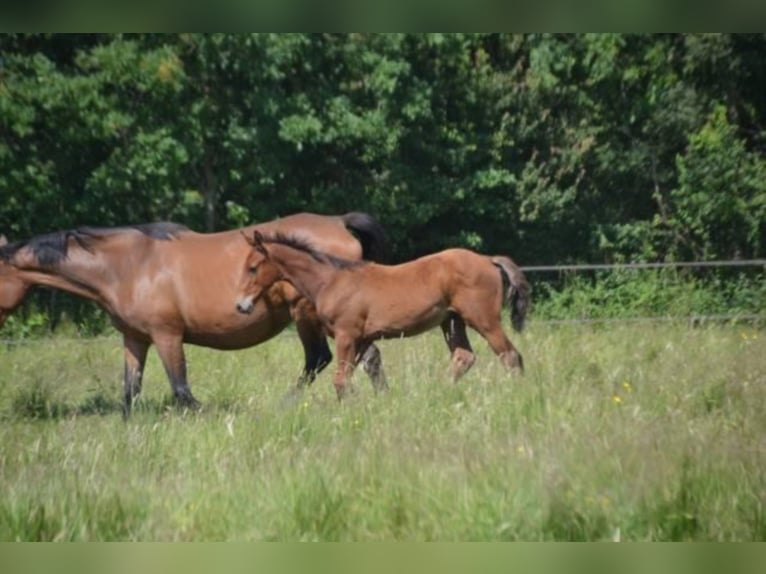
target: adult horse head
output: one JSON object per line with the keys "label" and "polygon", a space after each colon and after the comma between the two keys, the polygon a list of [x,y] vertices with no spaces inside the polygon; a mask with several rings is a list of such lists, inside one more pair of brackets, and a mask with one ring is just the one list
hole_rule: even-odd
{"label": "adult horse head", "polygon": [[[242,262],[250,249],[238,230],[207,234],[196,233],[181,225],[170,223],[153,223],[126,227],[102,228],[85,227],[47,234],[0,247],[0,326],[10,312],[20,304],[30,286],[41,285],[62,289],[93,300],[105,310],[123,337],[125,359],[124,382],[124,410],[127,415],[136,396],[140,393],[144,366],[149,347],[154,343],[166,371],[178,404],[194,407],[199,406],[188,385],[183,342],[219,349],[241,349],[269,340],[294,320],[305,352],[305,366],[298,383],[299,388],[311,383],[316,375],[332,358],[321,324],[312,305],[287,282],[274,283],[248,314],[239,313],[227,302],[234,296]],[[266,233],[288,233],[324,247],[327,251],[348,259],[379,258],[384,251],[385,235],[379,223],[369,215],[356,213],[334,216],[300,213],[243,229],[250,235],[256,230]]]}

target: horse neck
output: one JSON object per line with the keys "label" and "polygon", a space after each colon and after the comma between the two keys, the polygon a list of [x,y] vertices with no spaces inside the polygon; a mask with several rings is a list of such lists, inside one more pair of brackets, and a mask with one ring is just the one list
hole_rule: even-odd
{"label": "horse neck", "polygon": [[323,290],[338,271],[330,264],[320,262],[304,251],[276,243],[269,246],[269,253],[272,260],[279,268],[285,278],[305,297],[315,302]]}
{"label": "horse neck", "polygon": [[92,281],[84,282],[62,275],[58,275],[51,271],[46,272],[34,270],[18,270],[18,278],[27,284],[51,287],[94,300],[101,301],[101,287]]}
{"label": "horse neck", "polygon": [[101,295],[110,281],[98,254],[89,253],[76,248],[71,250],[68,256],[55,264],[43,265],[34,257],[30,254],[20,254],[15,257],[11,264],[18,278],[31,285],[40,285],[59,289],[98,301],[102,299]]}

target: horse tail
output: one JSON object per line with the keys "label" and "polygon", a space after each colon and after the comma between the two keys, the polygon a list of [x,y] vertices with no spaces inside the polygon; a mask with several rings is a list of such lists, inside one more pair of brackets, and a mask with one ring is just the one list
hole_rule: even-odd
{"label": "horse tail", "polygon": [[523,330],[526,317],[531,305],[531,287],[521,269],[509,258],[505,256],[495,256],[491,258],[492,263],[500,270],[504,288],[506,301],[510,307],[511,321],[514,329],[519,332]]}
{"label": "horse tail", "polygon": [[351,212],[341,216],[345,227],[356,236],[362,247],[362,259],[379,262],[385,259],[387,252],[387,245],[388,241],[386,232],[381,224],[369,214],[362,212]]}

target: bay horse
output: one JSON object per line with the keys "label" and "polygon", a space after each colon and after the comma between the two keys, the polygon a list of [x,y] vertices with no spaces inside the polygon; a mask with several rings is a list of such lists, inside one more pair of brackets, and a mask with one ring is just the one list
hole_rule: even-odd
{"label": "bay horse", "polygon": [[[54,287],[93,300],[103,308],[124,338],[124,413],[126,417],[141,389],[143,372],[148,349],[154,343],[167,375],[177,404],[197,409],[199,405],[188,385],[183,342],[219,349],[242,349],[269,340],[294,320],[305,353],[305,366],[297,384],[298,389],[312,382],[316,374],[331,361],[332,355],[313,306],[287,282],[272,283],[249,315],[237,313],[228,302],[234,299],[242,263],[250,251],[239,229],[208,234],[197,233],[179,224],[163,222],[112,228],[85,227],[52,233],[0,246],[0,326],[22,301],[28,289],[36,285]],[[369,214],[354,212],[336,216],[300,213],[245,228],[246,232],[288,233],[318,245],[334,255],[352,260],[381,258],[387,241],[382,226]],[[365,355],[365,366],[375,385],[385,384],[377,348]]]}
{"label": "bay horse", "polygon": [[500,313],[504,301],[509,304],[512,324],[515,330],[521,331],[530,303],[531,288],[520,268],[506,256],[485,256],[466,249],[449,249],[402,264],[389,266],[356,260],[347,260],[320,251],[305,239],[278,233],[267,237],[257,230],[244,236],[252,248],[242,267],[237,298],[231,302],[242,313],[251,313],[273,284],[286,280],[313,303],[328,334],[334,337],[337,363],[334,384],[339,400],[343,397],[346,384],[360,358],[376,339],[414,336],[440,325],[452,356],[450,369],[455,382],[472,367],[475,357],[466,333],[466,325],[475,330],[486,340],[508,370],[523,371],[522,357],[502,329]]}

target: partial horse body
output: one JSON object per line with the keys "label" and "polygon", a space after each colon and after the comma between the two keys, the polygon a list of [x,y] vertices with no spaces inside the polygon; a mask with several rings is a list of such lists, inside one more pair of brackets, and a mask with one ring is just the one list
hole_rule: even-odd
{"label": "partial horse body", "polygon": [[502,329],[500,313],[504,301],[510,305],[512,325],[520,332],[530,303],[530,287],[520,268],[506,256],[488,257],[463,249],[450,249],[399,265],[389,266],[361,261],[349,261],[322,252],[302,239],[280,234],[265,236],[257,231],[245,238],[254,247],[244,262],[238,297],[233,301],[240,312],[250,314],[273,285],[285,280],[313,303],[328,334],[335,338],[337,364],[334,383],[339,399],[343,396],[346,384],[360,358],[376,339],[413,336],[440,325],[452,356],[451,368],[453,379],[457,380],[472,367],[475,357],[466,333],[466,324],[485,338],[504,366],[511,370],[523,371],[522,358]]}
{"label": "partial horse body", "polygon": [[[241,349],[264,342],[282,331],[293,320],[305,351],[305,366],[297,387],[312,383],[316,374],[333,359],[314,307],[287,282],[273,283],[249,315],[238,314],[229,302],[234,299],[242,265],[250,249],[237,230],[202,235],[174,223],[156,223],[117,228],[80,228],[36,237],[29,240],[0,246],[0,326],[21,302],[30,286],[42,285],[61,289],[93,300],[107,312],[116,328],[123,334],[125,362],[124,379],[124,411],[128,415],[134,400],[140,392],[145,361],[150,344],[155,344],[178,404],[194,407],[199,406],[188,385],[183,342],[218,349]],[[368,214],[354,212],[337,217],[302,213],[245,228],[243,232],[288,233],[320,246],[336,256],[356,260],[381,257],[386,237],[380,224]],[[367,366],[379,369],[380,361],[375,348],[367,357]],[[382,377],[382,372],[371,372],[376,382]]]}

